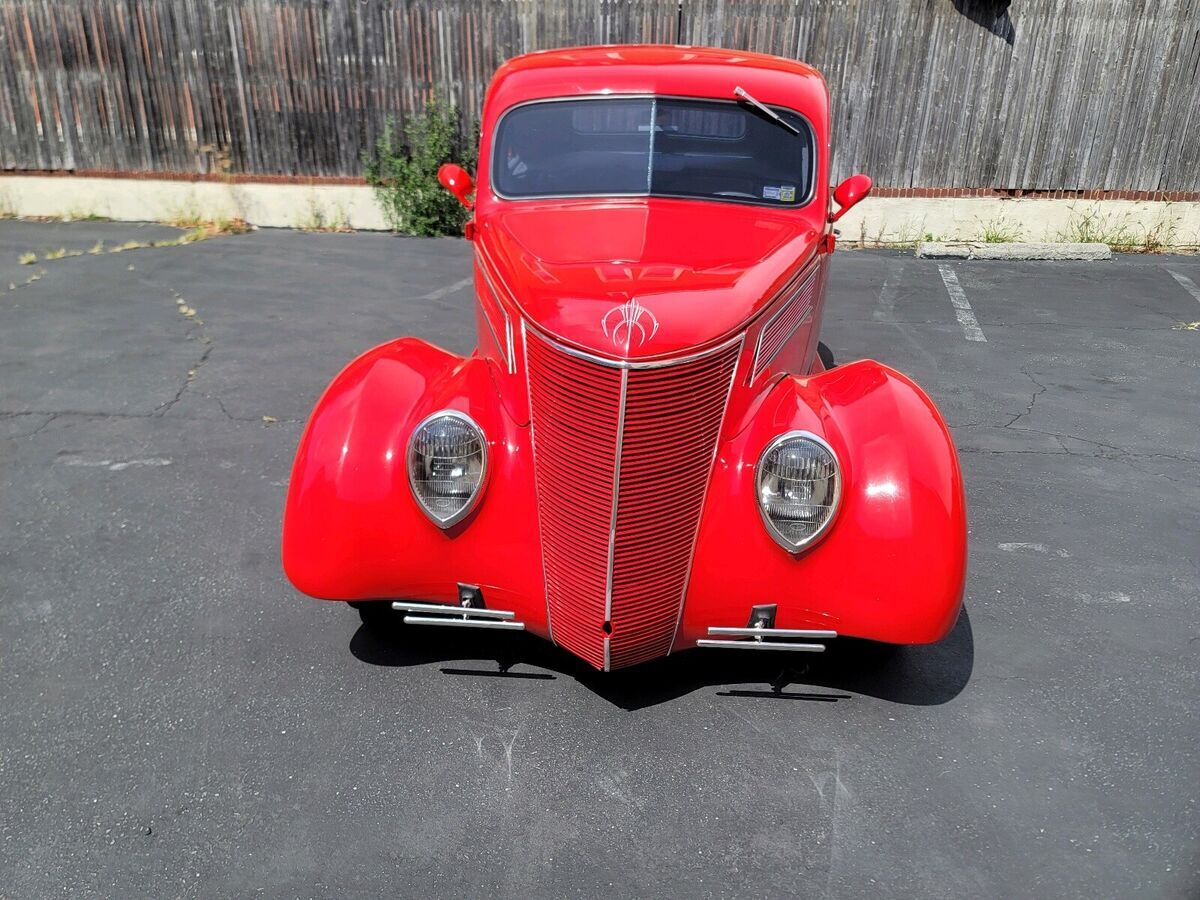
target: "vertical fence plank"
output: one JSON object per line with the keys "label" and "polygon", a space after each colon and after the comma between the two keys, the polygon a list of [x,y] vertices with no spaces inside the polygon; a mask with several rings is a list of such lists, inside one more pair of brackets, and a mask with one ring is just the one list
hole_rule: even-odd
{"label": "vertical fence plank", "polygon": [[1016,0],[1000,23],[975,22],[947,0],[684,0],[681,24],[676,0],[53,0],[0,0],[0,167],[10,170],[62,169],[354,176],[390,116],[400,128],[434,96],[458,104],[467,130],[478,115],[491,74],[507,57],[539,48],[613,42],[684,42],[759,51],[805,59],[824,71],[834,103],[834,179],[861,169],[885,186],[1192,191],[1200,189],[1200,0]]}

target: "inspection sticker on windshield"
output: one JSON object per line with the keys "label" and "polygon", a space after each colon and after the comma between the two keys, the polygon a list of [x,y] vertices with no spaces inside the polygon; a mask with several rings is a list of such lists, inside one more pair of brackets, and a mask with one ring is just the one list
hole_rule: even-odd
{"label": "inspection sticker on windshield", "polygon": [[796,194],[795,186],[764,186],[762,194],[764,199],[775,200],[786,202],[794,202]]}

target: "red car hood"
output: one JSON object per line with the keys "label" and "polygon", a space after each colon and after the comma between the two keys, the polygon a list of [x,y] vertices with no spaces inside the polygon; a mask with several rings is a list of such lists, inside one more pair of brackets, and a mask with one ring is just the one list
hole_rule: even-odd
{"label": "red car hood", "polygon": [[476,221],[476,244],[498,289],[506,291],[534,326],[568,344],[608,357],[639,359],[671,355],[706,345],[737,331],[764,306],[792,272],[813,253],[822,235],[818,227],[803,213],[736,204],[651,198],[622,201],[523,202],[510,204]]}

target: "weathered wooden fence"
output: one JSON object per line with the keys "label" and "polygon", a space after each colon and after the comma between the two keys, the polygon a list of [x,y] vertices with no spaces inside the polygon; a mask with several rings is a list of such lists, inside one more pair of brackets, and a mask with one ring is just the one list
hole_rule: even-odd
{"label": "weathered wooden fence", "polygon": [[1200,185],[1200,0],[1014,0],[827,0],[541,0],[0,0],[0,166],[6,169],[256,173],[297,176],[358,175],[362,150],[371,145],[389,114],[402,122],[435,93],[460,104],[467,118],[476,116],[489,77],[498,64],[514,54],[550,46],[623,42],[679,42],[749,49],[805,59],[825,71],[835,104],[835,175],[867,170],[884,186],[1196,191]]}

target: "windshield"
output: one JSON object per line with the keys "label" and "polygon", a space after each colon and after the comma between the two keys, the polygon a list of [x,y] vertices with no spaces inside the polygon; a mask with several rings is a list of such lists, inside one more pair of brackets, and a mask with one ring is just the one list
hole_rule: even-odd
{"label": "windshield", "polygon": [[508,198],[625,195],[647,195],[700,198],[797,208],[809,201],[813,177],[813,136],[808,122],[792,110],[771,107],[784,122],[776,121],[750,104],[733,101],[640,97],[533,102],[510,109],[501,119],[495,135],[491,175],[495,193]]}

